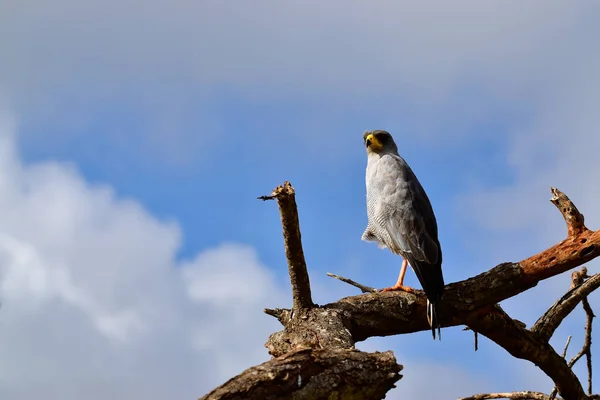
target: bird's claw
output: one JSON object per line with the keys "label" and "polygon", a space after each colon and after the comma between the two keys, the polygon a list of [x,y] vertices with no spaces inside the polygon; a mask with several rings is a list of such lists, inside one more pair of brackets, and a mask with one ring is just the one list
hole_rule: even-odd
{"label": "bird's claw", "polygon": [[381,292],[396,291],[403,291],[409,293],[414,293],[416,292],[415,289],[407,286],[399,285],[393,285],[395,286],[385,288],[380,290]]}

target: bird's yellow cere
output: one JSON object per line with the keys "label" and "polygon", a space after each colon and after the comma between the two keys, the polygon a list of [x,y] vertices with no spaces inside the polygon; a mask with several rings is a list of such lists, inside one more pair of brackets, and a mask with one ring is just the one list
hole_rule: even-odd
{"label": "bird's yellow cere", "polygon": [[379,151],[383,146],[381,142],[374,134],[370,133],[365,136],[365,144],[367,148],[375,152]]}

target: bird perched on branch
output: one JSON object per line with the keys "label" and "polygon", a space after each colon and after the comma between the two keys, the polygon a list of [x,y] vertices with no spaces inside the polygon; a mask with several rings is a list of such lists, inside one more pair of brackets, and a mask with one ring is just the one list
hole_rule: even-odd
{"label": "bird perched on branch", "polygon": [[381,130],[364,132],[364,141],[368,158],[366,172],[366,184],[368,225],[362,236],[362,240],[376,242],[380,248],[388,248],[394,253],[404,258],[396,285],[382,290],[387,291],[401,290],[413,293],[415,289],[402,285],[408,264],[410,264],[423,288],[427,298],[427,317],[432,330],[433,339],[436,339],[436,327],[441,340],[441,333],[438,319],[440,302],[444,286],[444,281],[441,267],[442,261],[442,252],[438,237],[437,222],[429,199],[417,178],[405,160],[399,156],[397,146],[389,132]]}

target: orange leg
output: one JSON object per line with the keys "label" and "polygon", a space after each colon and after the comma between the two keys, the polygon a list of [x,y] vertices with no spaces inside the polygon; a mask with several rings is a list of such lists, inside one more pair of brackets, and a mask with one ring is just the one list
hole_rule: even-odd
{"label": "orange leg", "polygon": [[394,286],[382,289],[381,291],[403,291],[411,293],[415,291],[413,288],[407,286],[403,286],[403,282],[406,272],[408,265],[408,260],[404,259],[402,264],[397,282]]}

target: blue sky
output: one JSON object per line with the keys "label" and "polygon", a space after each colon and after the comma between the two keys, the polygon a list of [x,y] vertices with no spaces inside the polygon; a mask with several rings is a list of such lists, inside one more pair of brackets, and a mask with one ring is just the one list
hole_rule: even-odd
{"label": "blue sky", "polygon": [[[596,172],[599,118],[595,106],[600,100],[600,56],[594,50],[600,8],[595,2],[452,2],[431,1],[414,5],[385,2],[273,3],[264,0],[236,5],[214,1],[108,1],[89,4],[60,0],[51,5],[11,0],[0,5],[0,150],[4,156],[0,178],[0,296],[3,300],[0,354],[0,394],[7,398],[30,398],[43,390],[47,398],[71,399],[91,390],[100,398],[196,398],[246,367],[266,360],[265,338],[279,327],[261,309],[291,304],[277,205],[255,200],[287,179],[296,187],[304,245],[316,301],[322,304],[357,292],[324,274],[332,271],[380,288],[395,283],[401,259],[360,240],[366,222],[362,134],[365,129],[388,129],[427,191],[437,214],[447,283],[466,278],[504,261],[518,261],[555,243],[566,235],[562,219],[548,201],[551,184],[568,193],[585,214],[590,228],[598,227]],[[531,365],[513,359],[484,338],[477,353],[472,352],[472,335],[457,328],[445,329],[442,343],[432,343],[428,332],[366,341],[363,349],[394,350],[405,376],[389,398],[454,398],[488,390],[551,390],[551,383]],[[503,304],[511,315],[530,324],[569,286],[567,273]],[[574,314],[552,341],[561,350],[568,334],[573,334],[572,350],[581,343],[582,317]],[[432,372],[440,379],[437,386],[426,383]],[[418,284],[411,271],[406,282]]]}

